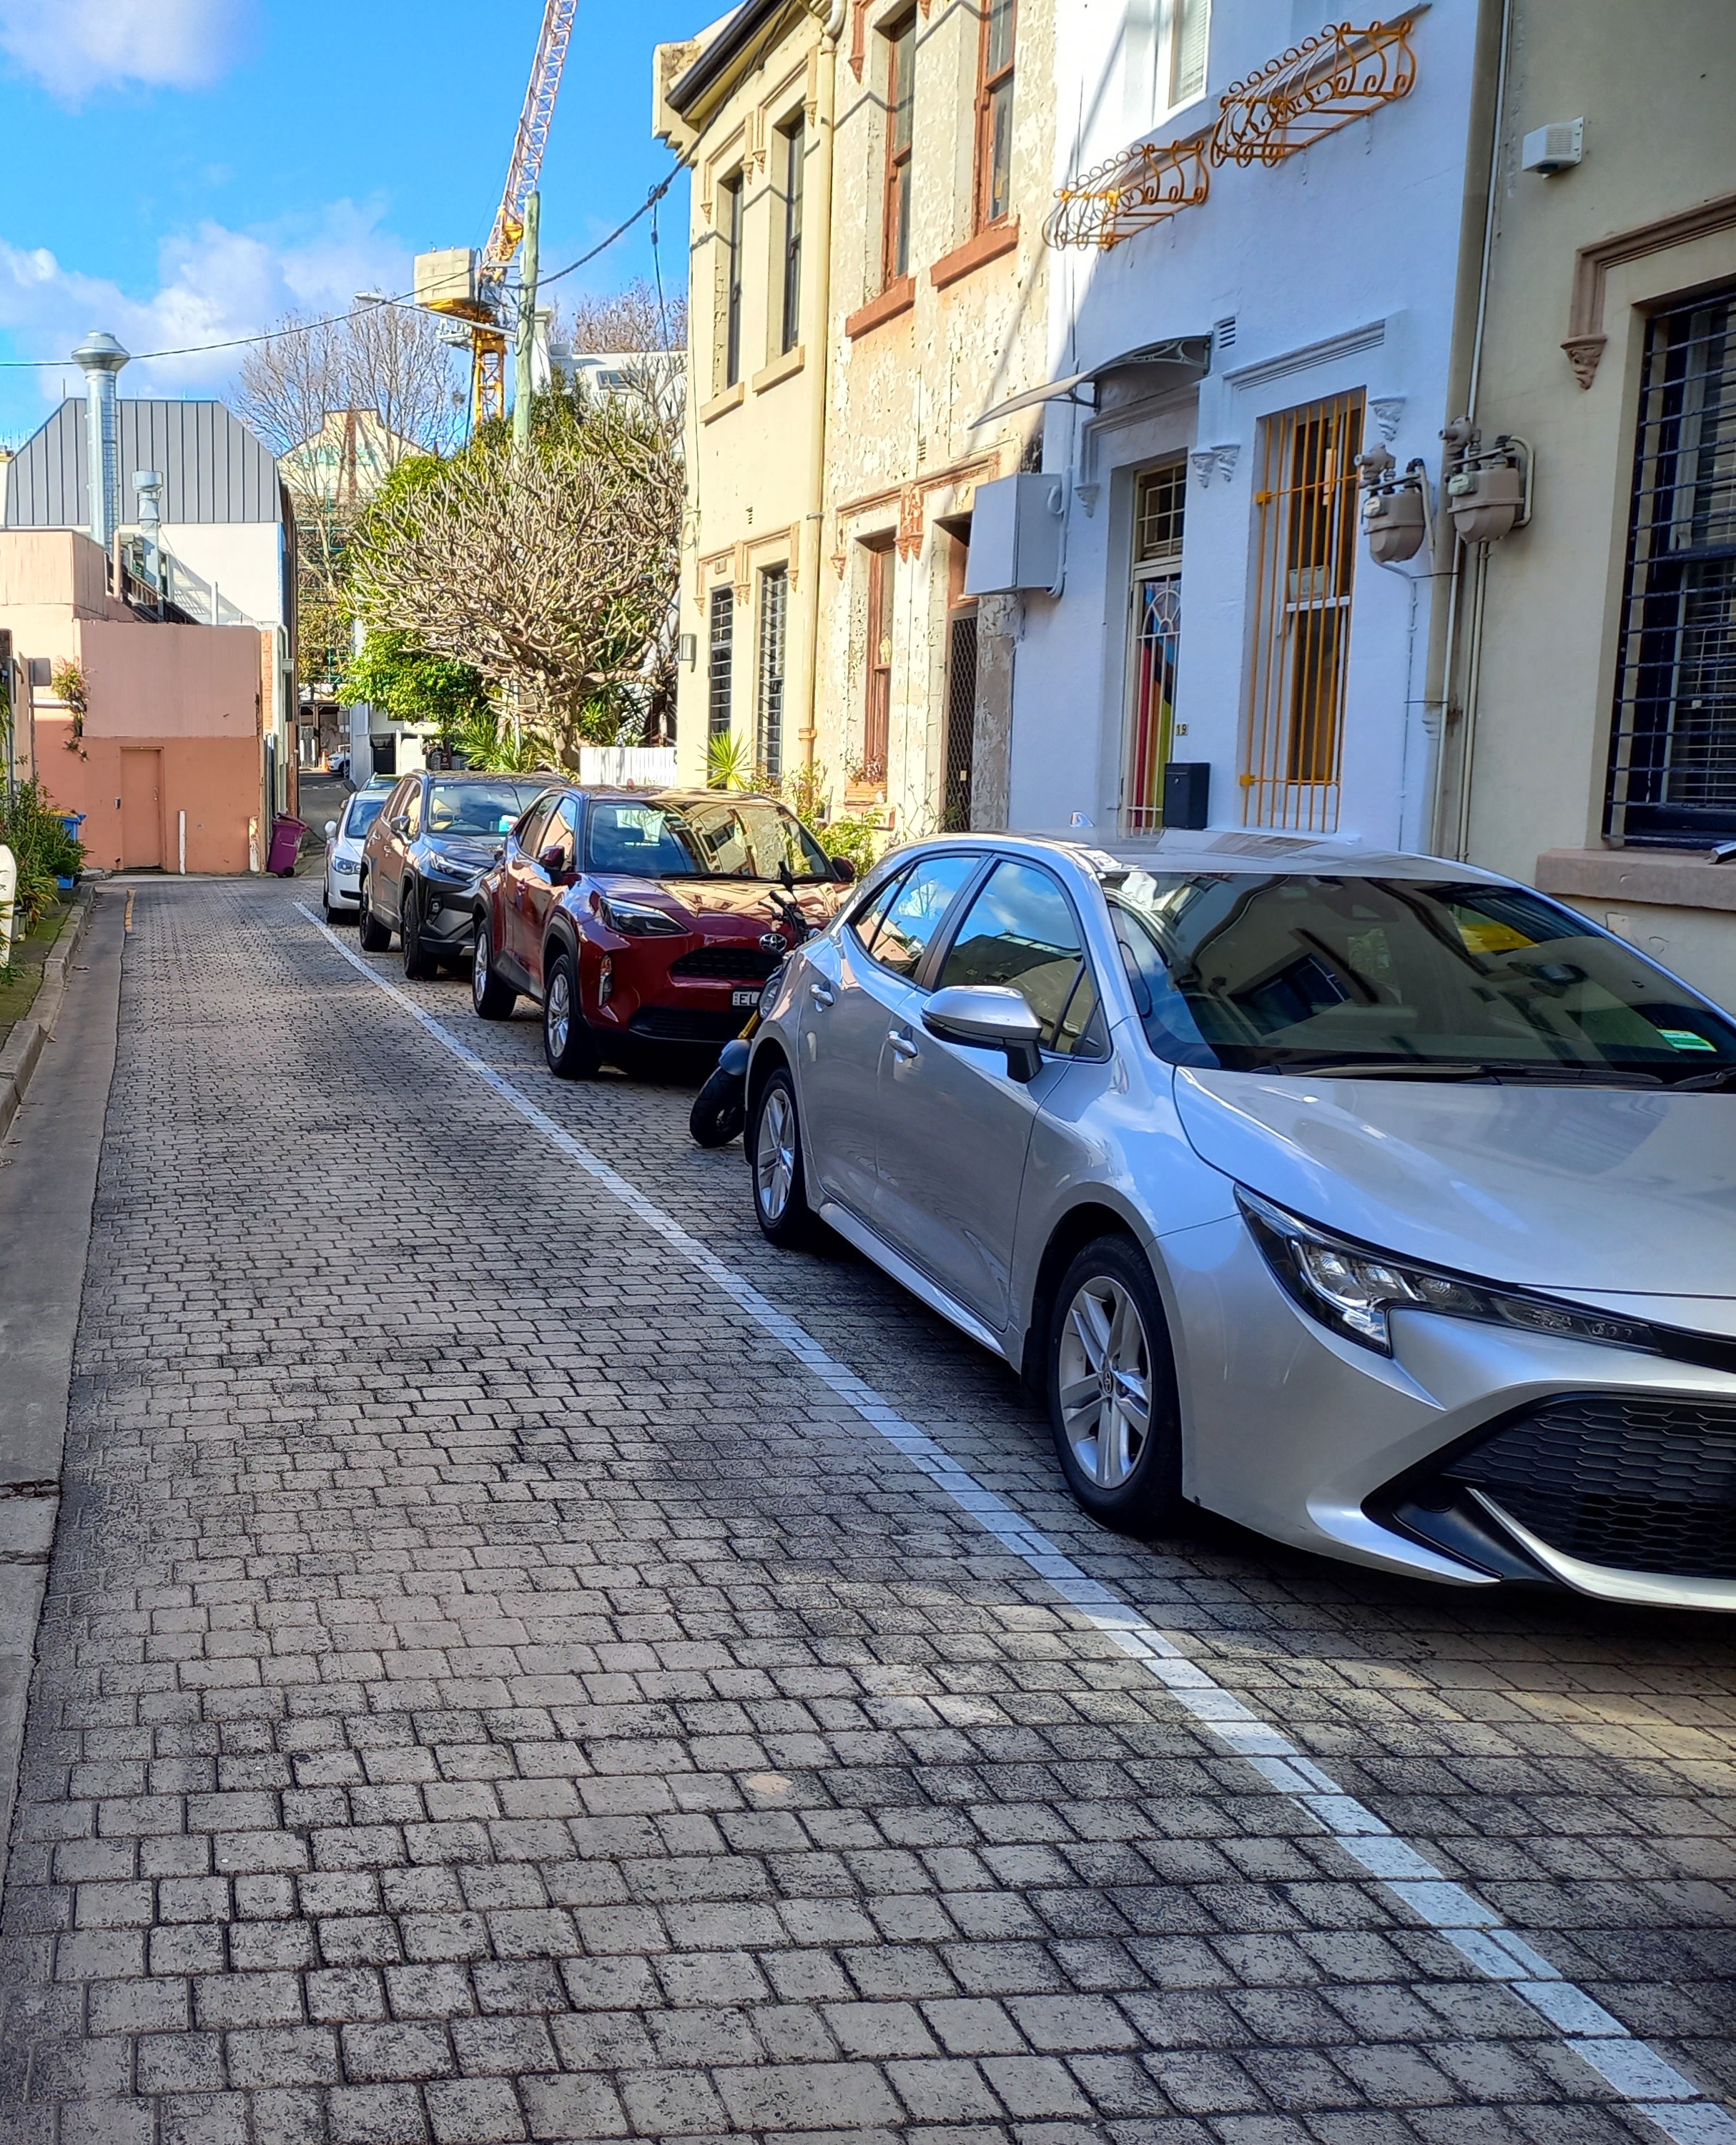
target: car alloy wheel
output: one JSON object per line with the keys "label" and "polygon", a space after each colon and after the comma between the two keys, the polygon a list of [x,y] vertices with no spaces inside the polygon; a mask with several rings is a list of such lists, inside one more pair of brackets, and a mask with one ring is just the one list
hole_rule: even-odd
{"label": "car alloy wheel", "polygon": [[565,963],[557,963],[549,980],[545,1008],[545,1040],[550,1059],[564,1058],[570,1039],[573,1013],[570,973]]}
{"label": "car alloy wheel", "polygon": [[487,918],[485,913],[476,918],[473,946],[471,978],[472,1006],[479,1018],[499,1020],[508,1018],[515,1008],[517,994],[497,973],[492,960],[491,934]]}
{"label": "car alloy wheel", "polygon": [[1059,1398],[1067,1436],[1082,1471],[1102,1490],[1115,1491],[1128,1481],[1138,1463],[1150,1427],[1151,1392],[1150,1349],[1142,1319],[1128,1291],[1112,1276],[1095,1276],[1077,1291],[1067,1311],[1062,1331],[1059,1370]]}
{"label": "car alloy wheel", "polygon": [[544,1038],[545,1060],[550,1071],[559,1078],[570,1079],[589,1077],[598,1071],[601,1058],[579,1002],[576,961],[571,952],[551,950],[545,958],[544,1002]]}
{"label": "car alloy wheel", "polygon": [[816,1225],[808,1202],[799,1117],[791,1073],[781,1064],[771,1072],[754,1102],[747,1143],[753,1177],[755,1216],[762,1232],[773,1244],[785,1249],[799,1248],[813,1241]]}
{"label": "car alloy wheel", "polygon": [[1049,1411],[1058,1458],[1075,1497],[1090,1515],[1107,1525],[1132,1533],[1157,1533],[1172,1522],[1181,1497],[1181,1437],[1175,1369],[1162,1302],[1149,1262],[1132,1237],[1117,1233],[1089,1243],[1073,1258],[1050,1300],[1046,1349]]}
{"label": "car alloy wheel", "polygon": [[781,1222],[788,1211],[796,1167],[796,1130],[793,1102],[787,1089],[780,1082],[769,1092],[759,1117],[754,1161],[755,1192],[764,1222],[774,1226]]}

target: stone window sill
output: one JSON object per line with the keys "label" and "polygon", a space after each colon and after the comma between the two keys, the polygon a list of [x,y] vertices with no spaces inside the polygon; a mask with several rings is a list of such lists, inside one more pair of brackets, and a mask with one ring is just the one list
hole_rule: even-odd
{"label": "stone window sill", "polygon": [[762,393],[801,371],[805,362],[805,346],[798,343],[794,348],[773,361],[753,376],[752,386],[755,394]]}
{"label": "stone window sill", "polygon": [[701,423],[709,425],[742,404],[744,399],[745,387],[744,381],[739,381],[701,406],[699,414]]}
{"label": "stone window sill", "polygon": [[844,326],[846,336],[853,341],[870,332],[888,321],[912,309],[914,304],[914,276],[907,274],[888,286],[883,292],[847,317]]}
{"label": "stone window sill", "polygon": [[978,267],[1016,249],[1019,240],[1020,226],[1017,216],[989,225],[935,262],[929,271],[934,288],[943,289],[973,272]]}
{"label": "stone window sill", "polygon": [[1736,863],[1711,863],[1702,849],[1677,852],[1632,847],[1624,849],[1554,850],[1542,854],[1537,860],[1536,884],[1540,891],[1579,903],[1602,902],[1736,912]]}

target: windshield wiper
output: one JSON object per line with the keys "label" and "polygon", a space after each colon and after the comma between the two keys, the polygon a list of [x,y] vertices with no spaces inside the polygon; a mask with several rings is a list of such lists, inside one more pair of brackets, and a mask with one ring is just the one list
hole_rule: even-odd
{"label": "windshield wiper", "polygon": [[1674,1091],[1714,1091],[1736,1081],[1736,1065],[1725,1065],[1703,1073],[1690,1076],[1670,1083]]}
{"label": "windshield wiper", "polygon": [[1528,1080],[1574,1084],[1659,1086],[1664,1084],[1660,1075],[1636,1068],[1594,1066],[1562,1061],[1485,1061],[1355,1059],[1321,1063],[1286,1062],[1273,1068],[1281,1072],[1315,1077],[1414,1078],[1465,1082],[1486,1081],[1494,1084]]}

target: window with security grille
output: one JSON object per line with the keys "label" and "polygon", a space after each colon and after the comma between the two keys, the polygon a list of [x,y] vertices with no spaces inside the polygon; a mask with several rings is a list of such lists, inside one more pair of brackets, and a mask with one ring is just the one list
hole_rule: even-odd
{"label": "window with security grille", "polygon": [[1607,832],[1615,842],[1697,847],[1736,836],[1736,291],[1724,291],[1658,312],[1649,325],[1638,425],[1626,581],[1620,629],[1608,794]]}
{"label": "window with security grille", "polygon": [[1338,824],[1356,535],[1356,458],[1361,449],[1365,396],[1358,391],[1277,414],[1265,423],[1260,480],[1255,495],[1258,521],[1249,709],[1242,784],[1244,821],[1251,825],[1330,832]]}
{"label": "window with security grille", "polygon": [[713,589],[709,600],[708,664],[708,728],[710,737],[728,736],[732,729],[733,655],[734,598],[733,588],[728,585]]}
{"label": "window with security grille", "polygon": [[757,692],[757,761],[759,775],[772,781],[782,777],[783,724],[785,684],[788,575],[787,565],[780,565],[764,570],[759,576],[759,598]]}
{"label": "window with security grille", "polygon": [[1178,462],[1140,474],[1135,485],[1131,603],[1130,686],[1122,804],[1123,829],[1128,832],[1151,830],[1161,826],[1164,766],[1171,755],[1175,714],[1175,679],[1180,640],[1181,550],[1186,492],[1186,463]]}

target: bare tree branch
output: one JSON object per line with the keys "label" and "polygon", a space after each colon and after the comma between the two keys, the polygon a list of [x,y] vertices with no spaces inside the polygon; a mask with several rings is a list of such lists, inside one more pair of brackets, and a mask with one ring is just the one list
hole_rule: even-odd
{"label": "bare tree branch", "polygon": [[368,519],[353,548],[353,591],[360,614],[371,628],[407,632],[421,648],[466,662],[514,697],[525,719],[570,765],[581,737],[616,738],[648,699],[677,583],[684,472],[668,431],[635,397],[611,397],[587,408],[555,401],[523,450],[490,432],[422,485],[397,487]]}

